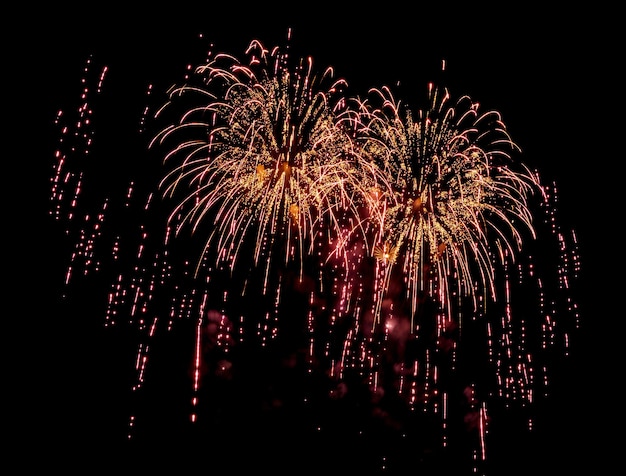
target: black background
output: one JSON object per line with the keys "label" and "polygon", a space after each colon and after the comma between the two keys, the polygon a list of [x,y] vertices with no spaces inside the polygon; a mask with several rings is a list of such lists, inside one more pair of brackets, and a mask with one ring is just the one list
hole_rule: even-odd
{"label": "black background", "polygon": [[[10,265],[5,307],[8,381],[4,390],[17,398],[5,409],[12,424],[7,434],[18,464],[90,475],[105,465],[128,468],[132,461],[147,470],[153,461],[163,459],[179,469],[189,466],[203,474],[216,474],[225,447],[241,446],[234,459],[222,467],[234,467],[252,457],[254,447],[267,449],[258,467],[273,468],[297,454],[302,467],[366,470],[367,455],[346,439],[329,442],[302,441],[296,453],[284,443],[300,439],[298,434],[279,440],[285,445],[268,445],[267,434],[252,432],[238,444],[234,435],[212,435],[201,442],[189,438],[178,453],[171,444],[127,448],[116,440],[125,433],[124,398],[127,380],[119,377],[131,355],[118,345],[126,338],[111,331],[103,332],[99,314],[90,314],[88,303],[69,312],[58,304],[66,249],[47,215],[50,171],[58,133],[53,124],[55,113],[77,101],[84,62],[90,55],[110,66],[109,85],[120,93],[109,108],[119,120],[121,132],[133,127],[136,116],[126,112],[136,105],[148,81],[164,87],[180,79],[184,66],[200,58],[194,42],[200,32],[220,50],[240,54],[253,38],[267,45],[281,45],[291,26],[294,45],[320,65],[331,65],[357,92],[400,81],[407,102],[422,100],[427,82],[439,79],[441,60],[447,61],[446,84],[453,93],[468,94],[487,108],[498,109],[528,163],[556,180],[561,192],[561,211],[564,221],[578,231],[582,264],[579,302],[583,313],[581,336],[553,380],[552,395],[539,419],[539,429],[533,439],[511,432],[493,451],[495,474],[563,474],[583,468],[586,474],[608,474],[623,430],[619,391],[623,309],[620,242],[623,200],[617,198],[623,167],[620,99],[623,82],[617,74],[620,48],[617,42],[616,12],[600,5],[560,8],[502,4],[497,7],[395,5],[391,2],[345,6],[318,3],[277,5],[222,5],[178,3],[125,7],[108,4],[76,8],[59,5],[6,14],[6,23],[19,25],[11,34],[5,29],[5,49],[10,66],[4,69],[5,98],[11,106],[5,143],[5,233],[10,241],[5,250]],[[158,432],[175,440],[177,415],[170,415]],[[123,150],[124,138],[119,136],[111,147]],[[432,474],[450,474],[442,463]]]}

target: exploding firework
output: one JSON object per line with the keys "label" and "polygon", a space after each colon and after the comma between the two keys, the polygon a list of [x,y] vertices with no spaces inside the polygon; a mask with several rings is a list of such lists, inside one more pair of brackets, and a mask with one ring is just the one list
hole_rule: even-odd
{"label": "exploding firework", "polygon": [[[478,105],[464,96],[452,106],[448,91],[430,86],[428,106],[415,116],[385,88],[373,90],[373,97],[364,101],[350,96],[347,80],[335,79],[331,67],[318,73],[311,58],[295,59],[279,48],[269,50],[254,40],[246,51],[246,62],[226,53],[213,54],[180,85],[171,89],[157,108],[145,107],[139,116],[141,161],[139,180],[130,179],[122,196],[87,196],[99,171],[89,161],[99,157],[91,121],[109,69],[96,70],[94,90],[85,86],[77,116],[63,126],[52,179],[51,215],[66,226],[64,233],[73,246],[64,282],[69,292],[78,275],[104,274],[109,286],[103,303],[106,325],[126,325],[137,340],[132,395],[144,393],[151,359],[176,326],[190,330],[190,421],[212,420],[215,389],[237,382],[235,402],[264,409],[305,407],[311,419],[304,425],[318,433],[342,427],[349,401],[376,426],[355,417],[353,437],[393,431],[402,439],[417,435],[427,454],[460,434],[470,440],[468,457],[476,467],[486,461],[490,404],[497,400],[530,408],[549,382],[547,364],[555,349],[568,347],[570,333],[578,326],[578,309],[570,294],[579,268],[575,235],[561,231],[556,218],[556,186],[547,187],[518,159],[519,151],[498,112],[479,113]],[[284,382],[261,378],[276,366],[275,374],[305,381],[297,391]],[[131,440],[142,420],[139,397],[129,420]],[[536,241],[554,253],[553,260],[536,260]],[[254,392],[241,381],[253,380]],[[86,75],[96,68],[89,60]]]}
{"label": "exploding firework", "polygon": [[254,266],[263,258],[268,269],[277,248],[284,257],[284,264],[296,257],[301,266],[304,257],[313,253],[320,233],[330,234],[337,242],[333,252],[344,257],[351,232],[359,229],[359,209],[367,198],[369,189],[376,187],[376,177],[355,166],[354,149],[349,133],[337,118],[345,102],[342,92],[346,85],[345,80],[334,80],[331,67],[317,76],[311,58],[301,60],[295,67],[291,67],[288,53],[276,48],[271,53],[255,40],[247,51],[248,61],[245,65],[231,55],[218,54],[209,63],[198,68],[195,76],[203,82],[200,86],[183,85],[171,91],[169,107],[187,93],[200,95],[183,114],[179,122],[163,130],[154,140],[161,145],[173,144],[172,149],[165,153],[165,161],[177,163],[163,178],[161,186],[166,195],[174,197],[180,192],[183,198],[171,213],[170,220],[176,223],[177,233],[183,224],[190,222],[195,233],[200,227],[209,236],[203,251],[234,269],[239,254],[252,236],[254,243]]}
{"label": "exploding firework", "polygon": [[[449,105],[450,96],[447,91],[439,91],[430,84],[429,89],[429,105],[415,120],[410,110],[402,110],[389,88],[373,91],[382,106],[376,109],[367,102],[360,103],[359,129],[365,138],[363,145],[364,155],[376,163],[388,179],[387,192],[380,197],[382,209],[376,256],[383,276],[382,293],[387,288],[396,259],[400,260],[401,274],[406,282],[407,297],[411,304],[411,315],[416,315],[419,296],[425,292],[438,297],[444,307],[452,295],[472,295],[476,292],[487,294],[494,298],[494,274],[497,266],[502,266],[506,257],[514,256],[522,249],[522,234],[527,231],[533,232],[533,216],[528,204],[529,194],[543,192],[539,181],[524,165],[512,159],[511,154],[519,150],[509,136],[498,112],[479,113],[478,105],[465,96],[454,105]],[[430,276],[436,277],[438,289],[425,289],[433,284]]]}

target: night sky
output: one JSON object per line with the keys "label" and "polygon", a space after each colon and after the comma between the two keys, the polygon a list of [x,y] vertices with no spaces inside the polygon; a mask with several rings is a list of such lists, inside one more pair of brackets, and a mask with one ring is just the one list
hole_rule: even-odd
{"label": "night sky", "polygon": [[[4,43],[16,65],[6,69],[5,98],[18,106],[9,118],[5,229],[12,244],[5,248],[11,267],[5,310],[7,345],[19,345],[4,362],[12,382],[5,387],[17,400],[7,411],[11,425],[9,454],[19,451],[18,467],[42,466],[71,474],[90,474],[98,468],[151,470],[169,465],[180,474],[223,474],[231,468],[276,471],[377,474],[472,474],[463,443],[446,451],[430,448],[429,433],[402,441],[387,426],[361,422],[363,408],[327,404],[300,412],[296,405],[280,412],[264,411],[263,401],[250,405],[249,393],[258,387],[264,369],[286,400],[309,384],[275,367],[281,355],[251,355],[242,384],[204,389],[200,399],[205,421],[189,425],[189,363],[193,349],[192,324],[178,326],[153,352],[143,400],[129,397],[137,341],[127,325],[104,327],[101,297],[109,282],[97,275],[77,283],[69,293],[62,283],[73,243],[63,237],[63,228],[50,218],[50,179],[60,132],[55,120],[58,110],[72,110],[79,102],[86,59],[109,68],[104,88],[109,94],[94,117],[99,154],[107,159],[98,170],[102,180],[92,188],[120,192],[123,170],[144,176],[134,161],[142,152],[136,136],[147,84],[153,84],[153,98],[181,79],[187,65],[202,60],[208,41],[218,50],[240,56],[253,38],[268,46],[283,45],[289,28],[293,55],[312,56],[315,65],[333,67],[337,76],[345,78],[355,94],[365,94],[369,88],[397,84],[406,103],[422,102],[428,81],[440,82],[456,95],[468,94],[486,108],[499,110],[526,163],[558,185],[560,224],[577,232],[581,264],[575,298],[581,309],[581,329],[572,336],[568,356],[554,355],[548,398],[537,406],[534,432],[523,431],[525,415],[493,406],[491,428],[501,436],[489,444],[485,475],[564,474],[580,469],[587,474],[608,474],[620,435],[618,392],[622,340],[621,265],[617,178],[621,169],[620,136],[615,134],[611,110],[619,117],[615,18],[617,13],[599,7],[561,10],[502,6],[495,10],[445,6],[397,7],[386,1],[369,9],[309,3],[285,8],[264,3],[215,8],[179,3],[144,7],[137,13],[107,5],[79,10],[47,7],[32,19],[30,11],[15,16],[22,27]],[[130,408],[144,417],[133,442],[126,441]],[[330,431],[320,435],[308,430],[310,422],[322,420]],[[350,430],[365,425],[371,432],[362,440]],[[426,418],[413,424],[426,428],[433,423]]]}

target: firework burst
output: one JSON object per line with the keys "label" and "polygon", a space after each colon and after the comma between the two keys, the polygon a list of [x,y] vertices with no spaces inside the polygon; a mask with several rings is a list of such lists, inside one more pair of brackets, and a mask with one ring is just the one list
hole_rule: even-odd
{"label": "firework burst", "polygon": [[489,294],[494,299],[494,276],[496,265],[503,265],[506,256],[514,256],[521,250],[524,231],[534,233],[532,212],[529,207],[529,196],[543,192],[538,178],[511,156],[520,150],[511,139],[497,111],[479,113],[479,105],[465,96],[451,106],[448,90],[441,91],[429,84],[429,108],[419,111],[416,119],[409,109],[395,99],[389,88],[371,90],[374,100],[359,102],[358,128],[363,136],[363,155],[374,161],[388,179],[386,189],[379,204],[381,223],[374,228],[378,230],[376,254],[383,277],[382,294],[388,285],[396,258],[407,286],[407,296],[412,304],[411,314],[415,314],[419,296],[433,283],[429,276],[436,276],[440,289],[435,293],[444,301],[454,294],[472,295],[476,292]]}
{"label": "firework burst", "polygon": [[[556,188],[547,187],[517,157],[519,151],[497,111],[481,113],[477,104],[465,96],[452,105],[448,91],[429,86],[428,106],[415,114],[394,97],[389,88],[374,89],[366,101],[349,96],[345,79],[335,79],[331,67],[318,74],[311,58],[292,59],[288,50],[268,49],[254,40],[245,52],[245,61],[228,54],[211,55],[184,83],[169,90],[162,106],[143,109],[141,133],[156,130],[144,144],[148,166],[158,169],[156,183],[129,183],[124,196],[101,199],[96,214],[84,195],[94,177],[86,159],[99,157],[93,128],[91,97],[100,95],[109,73],[107,66],[95,77],[96,89],[85,88],[77,118],[67,120],[56,155],[52,183],[52,217],[67,224],[63,235],[75,241],[65,279],[66,287],[82,274],[109,273],[110,283],[104,305],[107,325],[128,322],[138,334],[132,392],[142,389],[155,348],[177,323],[191,323],[191,422],[211,414],[200,398],[203,379],[212,383],[207,391],[248,374],[241,368],[254,368],[259,349],[286,353],[274,365],[299,371],[321,386],[304,385],[293,399],[306,406],[316,432],[341,425],[342,420],[310,410],[314,403],[328,409],[349,400],[403,436],[430,432],[424,453],[449,443],[453,418],[460,419],[472,436],[470,456],[476,467],[485,460],[489,405],[496,397],[530,407],[549,380],[545,360],[560,343],[567,348],[579,314],[570,292],[578,272],[577,252],[555,217]],[[555,243],[555,270],[528,252],[537,238]],[[360,420],[354,429],[360,437],[376,430]],[[131,438],[138,424],[134,407],[129,424]],[[425,415],[435,416],[440,425],[424,425]],[[199,242],[185,240],[185,230]],[[288,397],[273,395],[273,403]],[[253,404],[247,396],[236,401]]]}
{"label": "firework burst", "polygon": [[354,147],[348,132],[337,118],[345,102],[342,92],[346,85],[345,79],[334,80],[331,67],[317,76],[311,58],[301,60],[292,68],[288,53],[276,48],[270,52],[256,40],[247,49],[248,61],[245,65],[233,56],[220,54],[195,71],[202,85],[176,87],[170,94],[170,102],[159,112],[159,116],[189,94],[199,95],[200,100],[182,114],[180,122],[165,128],[154,140],[152,147],[173,145],[165,155],[166,165],[173,164],[160,185],[167,197],[183,196],[170,215],[178,233],[184,224],[191,223],[194,232],[204,228],[208,236],[203,252],[233,268],[241,251],[251,239],[255,242],[253,260],[256,266],[262,257],[267,268],[276,252],[283,255],[285,264],[295,259],[302,265],[303,258],[313,253],[321,231],[336,238],[334,252],[344,256],[351,232],[359,229],[359,211],[375,178],[368,170],[354,166]]}

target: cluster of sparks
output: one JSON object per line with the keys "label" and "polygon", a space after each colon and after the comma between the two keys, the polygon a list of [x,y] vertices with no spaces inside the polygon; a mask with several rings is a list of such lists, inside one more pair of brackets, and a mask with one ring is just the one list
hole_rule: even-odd
{"label": "cluster of sparks", "polygon": [[[542,184],[538,175],[518,161],[519,151],[497,111],[481,112],[478,104],[465,96],[453,103],[447,90],[428,85],[428,107],[415,112],[395,98],[391,88],[372,89],[367,98],[350,97],[347,81],[335,78],[331,67],[319,74],[311,58],[292,60],[288,50],[268,50],[257,40],[245,51],[246,62],[228,54],[209,54],[205,63],[189,71],[184,84],[167,91],[167,99],[153,112],[149,106],[139,115],[140,137],[149,136],[143,157],[157,173],[154,181],[129,182],[118,200],[105,195],[95,215],[91,204],[81,205],[91,180],[88,164],[97,153],[98,138],[92,127],[93,101],[102,94],[109,68],[101,68],[93,85],[85,79],[78,115],[62,127],[51,182],[51,216],[66,226],[65,233],[74,243],[64,283],[68,288],[79,274],[109,273],[113,278],[103,303],[106,325],[126,322],[139,332],[134,393],[143,388],[154,338],[181,321],[194,323],[190,420],[197,421],[202,413],[201,383],[237,378],[238,357],[276,346],[295,357],[307,375],[323,375],[329,383],[328,399],[342,399],[356,381],[368,388],[373,402],[392,392],[410,412],[436,415],[442,423],[436,438],[445,447],[452,416],[450,401],[462,395],[466,403],[463,419],[476,443],[471,453],[477,467],[485,460],[489,424],[488,405],[494,398],[523,407],[533,406],[537,394],[547,394],[548,367],[544,361],[556,349],[569,347],[569,336],[578,326],[578,308],[570,296],[579,267],[575,234],[562,231],[556,217],[557,187]],[[553,244],[554,260],[537,260],[532,251],[538,235]],[[128,435],[131,439],[138,419],[132,414]],[[452,375],[462,382],[459,388],[450,384]],[[91,59],[84,72],[93,76]],[[484,359],[471,356],[484,348]]]}

